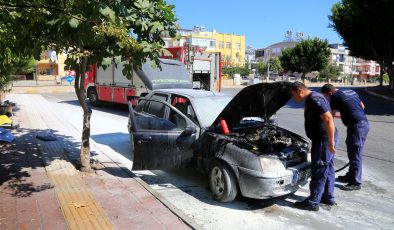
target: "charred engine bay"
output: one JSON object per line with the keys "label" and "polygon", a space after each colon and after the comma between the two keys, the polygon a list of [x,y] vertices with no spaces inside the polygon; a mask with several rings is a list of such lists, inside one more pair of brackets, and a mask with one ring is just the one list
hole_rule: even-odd
{"label": "charred engine bay", "polygon": [[271,154],[277,156],[281,160],[287,162],[286,166],[294,165],[288,161],[295,161],[292,163],[299,163],[306,160],[308,149],[308,145],[304,141],[297,138],[290,133],[290,132],[278,127],[268,124],[264,124],[263,126],[255,127],[246,127],[238,129],[225,136],[221,135],[221,140],[223,138],[237,146],[248,150],[258,155],[262,155]]}

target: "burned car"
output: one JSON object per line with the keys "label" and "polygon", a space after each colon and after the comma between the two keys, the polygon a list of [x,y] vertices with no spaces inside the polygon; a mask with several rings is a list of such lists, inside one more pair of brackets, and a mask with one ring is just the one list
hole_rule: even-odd
{"label": "burned car", "polygon": [[295,192],[301,186],[306,184],[310,174],[310,145],[307,139],[269,122],[269,118],[278,110],[286,104],[290,98],[289,90],[290,82],[277,82],[273,83],[262,83],[249,86],[240,91],[234,98],[214,92],[189,89],[162,89],[154,90],[144,98],[140,98],[139,104],[134,108],[130,105],[129,126],[133,156],[133,170],[158,169],[176,169],[190,167],[195,167],[208,173],[211,190],[215,199],[222,202],[232,201],[239,192],[245,197],[262,199],[280,196]]}

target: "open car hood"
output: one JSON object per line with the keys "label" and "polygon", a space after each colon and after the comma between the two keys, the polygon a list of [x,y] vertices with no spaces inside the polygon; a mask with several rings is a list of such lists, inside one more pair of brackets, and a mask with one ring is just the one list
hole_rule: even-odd
{"label": "open car hood", "polygon": [[238,125],[241,120],[246,117],[260,117],[266,120],[275,113],[288,102],[291,96],[290,93],[290,87],[292,83],[288,82],[276,82],[272,83],[262,83],[256,84],[246,87],[239,92],[229,103],[219,115],[211,126],[217,126],[221,118],[227,121],[227,125],[230,129]]}
{"label": "open car hood", "polygon": [[178,88],[183,88],[192,89],[192,82],[188,73],[185,65],[181,62],[176,60],[166,59],[159,59],[161,68],[158,67],[154,68],[152,66],[152,61],[150,60],[146,61],[136,72],[144,83],[148,89],[153,90],[157,89]]}

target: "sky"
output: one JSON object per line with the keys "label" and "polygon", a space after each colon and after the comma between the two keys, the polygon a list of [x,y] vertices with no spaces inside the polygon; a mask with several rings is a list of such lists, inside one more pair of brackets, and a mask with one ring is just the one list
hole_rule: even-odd
{"label": "sky", "polygon": [[275,43],[285,40],[284,34],[289,30],[293,31],[293,35],[297,32],[304,32],[306,38],[309,36],[328,40],[330,44],[343,42],[339,35],[333,29],[329,27],[330,22],[327,16],[331,14],[331,8],[333,4],[339,2],[339,0],[167,0],[167,3],[175,5],[176,15],[179,23],[183,29],[192,29],[195,25],[204,26],[208,32],[215,28],[218,33],[223,33],[245,35],[246,41],[246,45],[250,45],[254,48],[264,48]]}

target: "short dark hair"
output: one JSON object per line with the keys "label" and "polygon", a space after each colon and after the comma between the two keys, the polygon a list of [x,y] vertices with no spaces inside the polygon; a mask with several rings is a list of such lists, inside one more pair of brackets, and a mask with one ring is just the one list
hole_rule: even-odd
{"label": "short dark hair", "polygon": [[326,93],[333,92],[336,88],[331,84],[327,84],[323,85],[321,89],[321,93]]}
{"label": "short dark hair", "polygon": [[309,88],[302,83],[302,82],[297,81],[292,84],[291,85],[290,89],[293,91],[300,90],[298,89],[302,90],[305,90]]}

